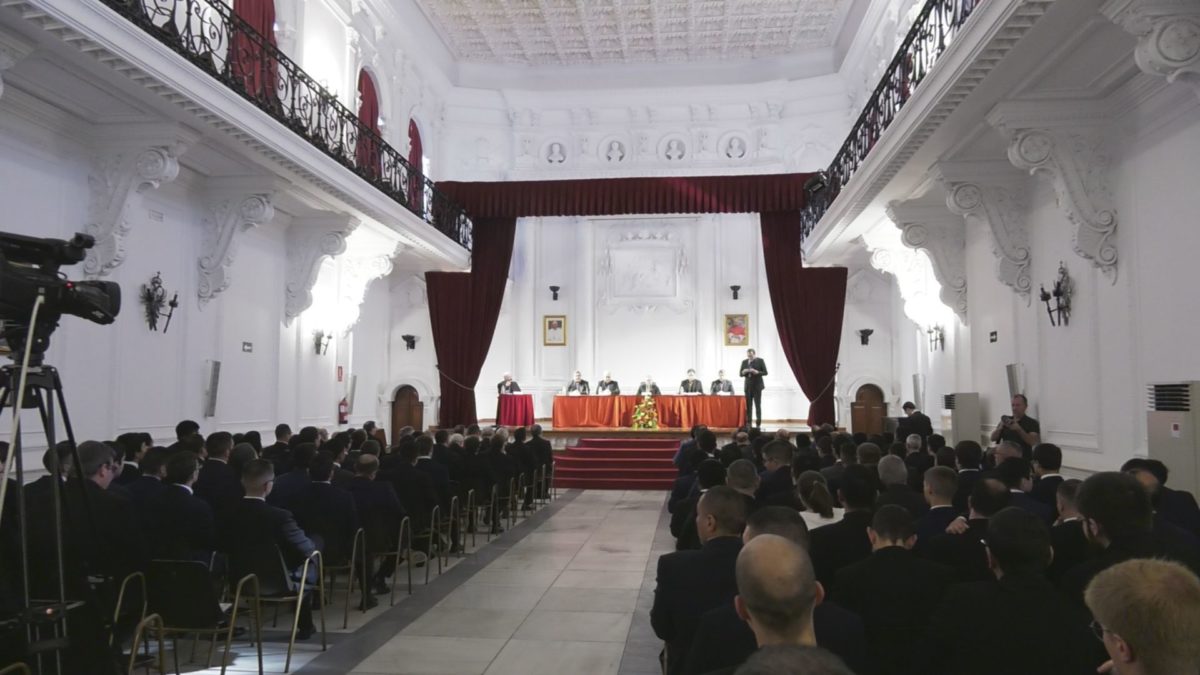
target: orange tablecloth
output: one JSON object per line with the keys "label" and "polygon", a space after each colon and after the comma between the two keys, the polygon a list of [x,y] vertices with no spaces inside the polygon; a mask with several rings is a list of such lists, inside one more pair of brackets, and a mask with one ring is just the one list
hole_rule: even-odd
{"label": "orange tablecloth", "polygon": [[498,396],[497,424],[503,426],[530,426],[534,424],[534,412],[532,394],[502,394]]}
{"label": "orange tablecloth", "polygon": [[[745,423],[745,399],[740,396],[695,396],[663,395],[655,398],[660,427],[669,428],[690,428],[698,423],[711,427],[736,428]],[[558,428],[627,428],[631,426],[632,413],[640,400],[637,396],[601,396],[556,396],[553,405],[553,427]]]}

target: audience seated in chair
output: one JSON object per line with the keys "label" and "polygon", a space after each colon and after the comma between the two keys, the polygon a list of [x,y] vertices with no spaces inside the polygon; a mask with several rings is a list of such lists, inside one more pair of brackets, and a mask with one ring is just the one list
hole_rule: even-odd
{"label": "audience seated in chair", "polygon": [[1057,584],[1066,572],[1087,559],[1093,550],[1084,531],[1082,518],[1077,507],[1077,493],[1083,482],[1075,478],[1061,481],[1056,491],[1058,519],[1051,529],[1051,539],[1053,551],[1053,559],[1047,570],[1047,577],[1053,582]]}
{"label": "audience seated in chair", "polygon": [[312,442],[303,441],[296,444],[290,453],[292,469],[276,478],[268,497],[269,504],[294,511],[297,500],[302,499],[311,482],[309,469],[317,454],[317,444]]}
{"label": "audience seated in chair", "polygon": [[948,467],[936,466],[925,471],[923,483],[925,500],[929,507],[928,511],[916,521],[917,540],[914,550],[920,552],[924,550],[932,539],[946,533],[946,528],[959,516],[952,504],[958,485],[958,474]]}
{"label": "audience seated in chair", "polygon": [[[355,466],[356,475],[347,486],[347,491],[351,494],[365,530],[368,560],[373,560],[372,555],[377,552],[396,550],[399,543],[397,539],[399,524],[405,512],[392,483],[385,480],[376,480],[380,465],[377,456],[365,452],[359,458]],[[388,593],[386,580],[393,573],[396,560],[388,558],[376,572],[368,571],[375,594]]]}
{"label": "audience seated in chair", "polygon": [[741,534],[745,523],[743,496],[727,487],[718,484],[703,494],[697,505],[697,527],[702,546],[699,550],[678,551],[662,555],[657,563],[656,590],[650,616],[655,634],[667,644],[667,675],[680,675],[700,616],[706,611],[732,601],[737,592],[735,577],[735,563],[742,546]]}
{"label": "audience seated in chair", "polygon": [[998,480],[986,478],[975,483],[968,501],[968,516],[965,520],[960,517],[955,524],[964,523],[961,533],[949,533],[934,537],[921,552],[925,557],[953,568],[959,582],[985,581],[991,579],[993,575],[987,563],[987,555],[982,541],[987,532],[989,518],[1010,504],[1010,494],[1005,486]]}
{"label": "audience seated in chair", "polygon": [[1010,505],[1029,511],[1043,520],[1048,525],[1054,522],[1053,507],[1047,505],[1029,494],[1033,484],[1032,479],[1032,470],[1029,462],[1019,457],[1005,459],[994,471],[994,476],[1004,483],[1010,492]]}
{"label": "audience seated in chair", "polygon": [[243,495],[239,475],[235,473],[228,461],[234,444],[232,435],[227,432],[218,431],[211,434],[204,440],[207,457],[199,469],[199,475],[193,487],[196,496],[208,503],[214,513],[220,519],[226,518]]}
{"label": "audience seated in chair", "polygon": [[[731,667],[735,668],[753,654],[758,645],[754,631],[739,615],[733,604],[726,604],[708,611],[701,617],[686,660],[684,671],[686,675],[698,674]],[[826,600],[815,605],[812,616],[816,644],[838,655],[857,671],[865,672],[865,658],[866,646],[863,624],[859,617],[834,603]],[[761,509],[748,518],[742,541],[748,543],[760,534],[778,535],[807,550],[808,534],[805,523],[796,511],[784,507],[772,506]]]}
{"label": "audience seated in chair", "polygon": [[981,446],[975,441],[966,440],[958,443],[955,447],[955,456],[958,473],[958,489],[953,502],[955,510],[960,513],[965,513],[968,509],[968,498],[972,493],[974,485],[982,477],[981,466],[983,452]]}
{"label": "audience seated in chair", "polygon": [[872,517],[872,511],[876,498],[875,477],[874,468],[856,464],[846,468],[842,476],[838,495],[845,509],[842,520],[815,529],[810,533],[811,547],[810,551],[817,577],[824,585],[832,587],[838,570],[870,555],[871,546],[867,533]]}
{"label": "audience seated in chair", "polygon": [[696,473],[696,490],[687,498],[677,504],[669,525],[671,533],[676,539],[676,550],[701,549],[702,541],[697,530],[697,505],[703,494],[713,487],[723,485],[726,480],[726,472],[717,459],[705,459],[699,466]]}
{"label": "audience seated in chair", "polygon": [[747,518],[764,505],[755,495],[760,483],[760,478],[752,461],[744,459],[738,459],[728,466],[726,473],[726,485],[741,494],[745,502]]}
{"label": "audience seated in chair", "polygon": [[785,440],[774,440],[767,444],[763,450],[764,473],[756,495],[760,502],[765,502],[778,493],[790,494],[794,488],[791,472],[791,466],[793,458],[793,447]]}
{"label": "audience seated in chair", "polygon": [[1139,480],[1151,495],[1151,500],[1157,521],[1164,521],[1200,537],[1200,510],[1194,497],[1190,492],[1174,490],[1165,486],[1169,473],[1167,467],[1160,460],[1136,458],[1125,463],[1122,467],[1122,472],[1129,473]]}
{"label": "audience seated in chair", "polygon": [[165,488],[149,499],[146,504],[146,536],[153,558],[198,561],[211,566],[213,552],[217,549],[216,519],[209,503],[193,494],[193,488],[200,472],[197,458],[189,452],[180,452],[168,457],[166,464]]}
{"label": "audience seated in chair", "polygon": [[898,456],[890,455],[881,459],[877,467],[877,473],[883,489],[876,501],[876,508],[891,504],[897,505],[907,510],[913,519],[921,518],[929,509],[922,495],[912,490],[908,484],[909,480],[908,469],[904,460]]}
{"label": "audience seated in chair", "polygon": [[984,539],[991,579],[952,586],[932,619],[917,653],[918,667],[913,671],[933,675],[1084,675],[1096,672],[1104,657],[1088,630],[1088,616],[1056,593],[1044,573],[1052,555],[1049,532],[1042,519],[1018,507],[1006,507],[991,517]]}
{"label": "audience seated in chair", "polygon": [[735,671],[735,675],[855,675],[838,656],[818,647],[791,645],[772,645],[759,650],[741,667]]}

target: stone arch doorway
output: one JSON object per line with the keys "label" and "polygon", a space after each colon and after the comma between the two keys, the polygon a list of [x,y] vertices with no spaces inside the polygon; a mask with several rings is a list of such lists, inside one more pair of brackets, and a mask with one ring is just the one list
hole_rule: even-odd
{"label": "stone arch doorway", "polygon": [[884,430],[884,421],[887,415],[887,405],[883,392],[878,386],[871,384],[864,384],[855,392],[855,399],[851,404],[851,431],[872,434],[881,434]]}
{"label": "stone arch doorway", "polygon": [[391,439],[397,439],[399,430],[407,426],[411,427],[419,432],[424,430],[423,419],[424,405],[420,400],[420,396],[416,388],[410,385],[403,385],[396,390],[392,403]]}

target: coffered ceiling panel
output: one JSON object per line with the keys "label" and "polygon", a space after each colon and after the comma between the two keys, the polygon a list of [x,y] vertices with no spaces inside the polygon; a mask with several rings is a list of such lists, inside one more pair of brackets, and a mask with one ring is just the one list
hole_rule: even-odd
{"label": "coffered ceiling panel", "polygon": [[772,57],[830,46],[849,0],[416,0],[451,51],[462,62],[535,66],[708,61]]}

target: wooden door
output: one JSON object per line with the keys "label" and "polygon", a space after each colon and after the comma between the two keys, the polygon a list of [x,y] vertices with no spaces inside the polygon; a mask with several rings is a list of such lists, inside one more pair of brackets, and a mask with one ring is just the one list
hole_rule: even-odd
{"label": "wooden door", "polygon": [[420,400],[418,392],[413,387],[405,385],[399,388],[392,403],[392,414],[391,437],[394,439],[398,437],[398,432],[408,425],[419,432],[424,431],[423,422],[423,405]]}
{"label": "wooden door", "polygon": [[883,393],[877,386],[868,384],[857,389],[855,401],[851,403],[851,431],[872,434],[881,434],[884,430],[884,420],[887,414],[887,405],[884,399]]}

